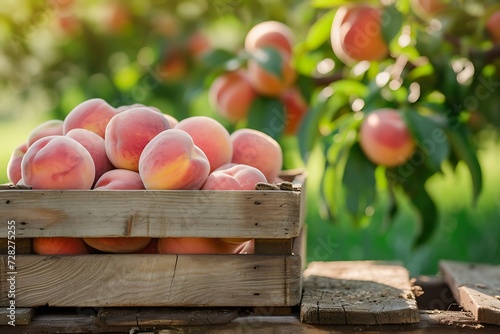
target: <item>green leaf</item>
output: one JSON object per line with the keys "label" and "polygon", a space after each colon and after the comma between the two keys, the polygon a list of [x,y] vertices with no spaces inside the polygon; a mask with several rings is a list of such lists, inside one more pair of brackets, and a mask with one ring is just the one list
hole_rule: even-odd
{"label": "green leaf", "polygon": [[360,82],[356,80],[343,79],[333,82],[330,86],[333,90],[333,94],[343,94],[350,97],[353,96],[361,97],[366,95],[369,91],[367,86]]}
{"label": "green leaf", "polygon": [[382,35],[388,46],[395,36],[400,32],[403,22],[403,17],[402,13],[397,10],[395,4],[391,5],[392,6],[387,6],[384,10],[382,14]]}
{"label": "green leaf", "polygon": [[473,204],[476,203],[482,189],[482,170],[475,151],[464,125],[460,123],[455,123],[447,133],[453,151],[459,159],[465,162],[471,175],[473,190]]}
{"label": "green leaf", "polygon": [[399,183],[416,209],[418,222],[421,227],[413,246],[419,246],[425,244],[432,236],[437,228],[438,220],[438,212],[437,207],[425,188],[425,183],[435,173],[424,165],[414,165],[410,159],[403,165],[399,167],[386,170],[387,179],[391,186],[395,183]]}
{"label": "green leaf", "polygon": [[329,40],[331,32],[332,23],[336,12],[336,10],[331,10],[326,13],[313,24],[310,29],[306,37],[306,48],[310,50],[316,49]]}
{"label": "green leaf", "polygon": [[319,121],[324,111],[325,104],[324,100],[316,103],[312,105],[310,110],[305,116],[301,123],[298,133],[299,149],[303,160],[306,161],[309,153],[312,149],[317,139],[320,135],[319,130]]}
{"label": "green leaf", "polygon": [[345,195],[346,207],[351,214],[358,217],[364,214],[366,208],[372,204],[375,198],[376,190],[376,185],[375,172],[376,166],[367,159],[358,143],[354,143],[350,148],[342,179],[343,188],[345,189]]}
{"label": "green leaf", "polygon": [[247,127],[250,128],[259,130],[267,134],[278,141],[284,129],[285,123],[285,112],[283,104],[279,99],[262,97],[259,97],[252,102],[247,118]]}
{"label": "green leaf", "polygon": [[422,115],[413,109],[408,109],[403,115],[403,116],[415,139],[417,144],[427,157],[426,161],[431,169],[435,171],[441,170],[441,164],[449,155],[449,146],[445,131],[430,118]]}
{"label": "green leaf", "polygon": [[281,79],[283,76],[283,66],[284,60],[282,56],[279,51],[275,48],[271,47],[264,47],[251,54],[250,57],[258,63],[263,69]]}
{"label": "green leaf", "polygon": [[336,171],[334,167],[326,161],[326,164],[321,183],[321,194],[323,209],[323,216],[331,220],[335,220],[334,218],[337,216],[338,212],[337,194]]}
{"label": "green leaf", "polygon": [[437,227],[438,221],[438,211],[436,206],[434,202],[430,196],[422,185],[410,198],[418,214],[418,220],[421,227],[413,246],[417,247],[427,243],[434,234]]}
{"label": "green leaf", "polygon": [[344,0],[312,0],[311,5],[316,8],[332,8],[337,6],[344,5],[350,1]]}
{"label": "green leaf", "polygon": [[203,54],[200,60],[203,67],[211,69],[220,68],[225,67],[226,63],[235,58],[234,54],[226,50],[220,49],[213,49]]}

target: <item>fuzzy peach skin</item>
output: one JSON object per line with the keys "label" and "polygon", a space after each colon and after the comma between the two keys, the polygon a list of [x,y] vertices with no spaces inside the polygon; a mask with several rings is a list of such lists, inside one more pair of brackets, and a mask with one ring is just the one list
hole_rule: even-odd
{"label": "fuzzy peach skin", "polygon": [[230,244],[232,243],[226,243],[219,239],[213,238],[198,238],[192,237],[180,238],[169,237],[165,238],[159,238],[157,248],[159,254],[235,254],[240,245]]}
{"label": "fuzzy peach skin", "polygon": [[308,110],[308,105],[301,93],[297,87],[289,87],[280,97],[280,99],[283,103],[285,110],[285,117],[286,115],[284,134],[289,135],[296,135],[305,116]]}
{"label": "fuzzy peach skin", "polygon": [[85,147],[73,139],[65,136],[48,136],[40,139],[34,143],[28,149],[22,160],[21,167],[22,178],[25,185],[30,186],[34,189],[90,189],[93,184],[95,176],[95,165],[92,157]]}
{"label": "fuzzy peach skin", "polygon": [[268,135],[258,130],[244,128],[235,131],[231,135],[231,140],[233,148],[233,155],[232,162],[238,164],[245,164],[257,168],[265,175],[266,179],[270,182],[278,176],[281,170],[283,161],[283,152],[278,142]]}
{"label": "fuzzy peach skin", "polygon": [[63,135],[63,120],[54,119],[53,120],[49,120],[42,123],[37,126],[33,129],[28,137],[27,143],[29,147],[37,140],[44,137],[54,135]]}
{"label": "fuzzy peach skin", "polygon": [[150,242],[152,238],[144,237],[100,237],[98,238],[83,238],[83,241],[89,246],[100,251],[107,253],[133,253],[145,248]]}
{"label": "fuzzy peach skin", "polygon": [[258,49],[253,52],[248,62],[248,78],[253,88],[262,95],[270,97],[277,97],[293,84],[296,78],[296,72],[292,67],[291,56],[285,52],[275,47],[274,51],[278,53],[280,57],[281,67],[279,74],[269,72],[263,65],[274,61],[270,55],[270,53],[264,49]]}
{"label": "fuzzy peach skin", "polygon": [[144,148],[156,135],[165,130],[170,129],[170,125],[168,121],[162,114],[152,110],[147,107],[138,107],[123,111],[113,117],[106,128],[105,137],[105,147],[107,155],[112,164],[117,168],[127,169],[135,171],[138,171],[138,165],[140,156]]}
{"label": "fuzzy peach skin", "polygon": [[117,110],[102,99],[98,98],[90,99],[83,102],[78,105],[65,117],[63,125],[63,134],[67,133],[71,130],[77,128],[83,128],[94,132],[104,138],[106,126],[109,122],[118,112]]}
{"label": "fuzzy peach skin", "polygon": [[134,252],[134,253],[139,254],[156,254],[158,253],[157,246],[158,242],[158,238],[152,238],[150,242],[144,248]]}
{"label": "fuzzy peach skin", "polygon": [[243,70],[238,70],[233,72],[229,72],[221,75],[214,80],[209,89],[209,101],[213,108],[224,118],[232,122],[237,122],[247,117],[247,115],[253,102],[257,97],[257,93],[249,82],[247,73]]}
{"label": "fuzzy peach skin", "polygon": [[381,9],[368,5],[354,5],[341,6],[337,11],[333,21],[331,33],[331,44],[334,52],[344,63],[351,63],[364,60],[371,61],[379,60],[385,57],[389,53],[387,45],[382,36],[381,17]]}
{"label": "fuzzy peach skin", "polygon": [[248,165],[230,163],[222,166],[217,169],[210,174],[204,184],[201,190],[255,190],[255,187],[258,182],[267,182],[266,178],[262,172],[256,168]]}
{"label": "fuzzy peach skin", "polygon": [[140,157],[139,164],[139,173],[146,189],[161,190],[175,190],[200,189],[208,176],[210,169],[210,164],[204,152],[194,144],[193,140],[189,134],[182,130],[176,129],[172,129],[163,132],[158,135],[149,142],[144,149]]}
{"label": "fuzzy peach skin", "polygon": [[200,148],[206,155],[210,163],[210,171],[213,171],[223,165],[231,162],[232,154],[232,146],[230,140],[230,134],[223,125],[216,120],[212,118],[204,116],[193,116],[182,120],[174,127],[188,133],[192,137],[194,144]]}
{"label": "fuzzy peach skin", "polygon": [[106,172],[115,169],[113,165],[109,160],[106,153],[105,147],[105,143],[104,139],[95,133],[89,130],[85,129],[71,129],[66,135],[66,136],[75,140],[85,147],[92,157],[95,167],[95,176],[94,183]]}
{"label": "fuzzy peach skin", "polygon": [[103,174],[97,181],[94,186],[94,190],[144,190],[145,188],[141,178],[138,172],[133,171],[124,169],[112,169]]}
{"label": "fuzzy peach skin", "polygon": [[21,172],[21,163],[24,156],[28,148],[28,146],[25,142],[14,149],[11,155],[7,165],[7,175],[8,179],[11,183],[16,184],[20,181],[22,177]]}
{"label": "fuzzy peach skin", "polygon": [[415,149],[415,142],[410,132],[399,111],[392,109],[386,108],[373,111],[366,117],[361,126],[359,133],[359,137],[360,145],[367,158],[375,164],[383,165],[389,167],[394,167],[403,163],[411,156]]}
{"label": "fuzzy peach skin", "polygon": [[47,255],[69,255],[88,254],[89,252],[88,246],[85,244],[81,238],[55,237],[40,237],[36,238],[33,238],[32,242],[33,248],[34,253],[38,254]]}
{"label": "fuzzy peach skin", "polygon": [[245,38],[245,50],[249,53],[253,53],[256,49],[270,46],[280,48],[290,54],[292,53],[294,35],[291,29],[284,23],[276,21],[266,21],[257,24],[248,32]]}

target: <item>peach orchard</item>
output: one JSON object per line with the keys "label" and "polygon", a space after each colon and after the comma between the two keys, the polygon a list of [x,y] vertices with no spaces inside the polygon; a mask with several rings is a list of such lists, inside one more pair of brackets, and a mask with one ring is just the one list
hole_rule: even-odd
{"label": "peach orchard", "polygon": [[[320,150],[323,160],[320,203],[314,205],[333,221],[341,210],[347,210],[356,225],[372,214],[381,193],[388,198],[385,215],[390,219],[398,212],[397,196],[407,196],[420,222],[416,245],[423,244],[432,237],[438,218],[438,210],[425,185],[432,176],[442,171],[443,164],[465,164],[470,172],[472,198],[476,201],[482,190],[482,172],[477,156],[476,133],[486,128],[498,129],[500,122],[498,107],[500,100],[500,5],[495,1],[437,0],[375,1],[313,0],[298,5],[306,13],[300,23],[287,24],[273,19],[250,23],[235,48],[225,49],[193,22],[183,24],[174,14],[145,7],[149,14],[140,16],[121,2],[110,2],[104,16],[90,20],[78,15],[78,5],[72,1],[52,1],[50,28],[55,30],[55,39],[66,40],[69,46],[81,39],[88,42],[86,53],[63,49],[67,57],[61,66],[87,81],[77,103],[68,103],[64,97],[72,91],[60,70],[51,72],[40,84],[48,86],[50,80],[60,82],[51,89],[53,119],[36,127],[12,154],[7,173],[10,181],[39,189],[195,189],[199,190],[254,189],[257,182],[279,182],[279,170],[306,167],[312,150]],[[229,252],[252,251],[246,242],[186,240],[184,246],[180,240],[112,240],[65,240],[39,240],[34,243],[35,250],[42,253],[61,247],[61,252],[88,252],[90,248],[105,252]],[[227,12],[245,10],[228,2],[206,9],[206,21]],[[27,33],[14,40],[16,48],[7,53],[15,63],[18,48],[25,48],[26,54],[35,53]],[[132,37],[147,36],[147,45],[125,52],[120,49]],[[22,31],[31,33],[40,24],[35,22]],[[107,56],[111,59],[108,63],[100,61]]]}

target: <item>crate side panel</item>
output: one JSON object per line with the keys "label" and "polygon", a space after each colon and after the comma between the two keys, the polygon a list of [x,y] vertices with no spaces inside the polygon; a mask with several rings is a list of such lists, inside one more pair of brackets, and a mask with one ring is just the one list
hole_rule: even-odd
{"label": "crate side panel", "polygon": [[[69,237],[125,237],[129,236],[160,237],[164,236],[179,237],[273,238],[291,238],[299,235],[300,227],[300,208],[301,192],[295,191],[65,191],[29,191],[1,190],[0,195],[0,215],[2,219],[16,220],[16,237],[48,237],[52,236]],[[0,238],[6,238],[7,229],[0,230]]]}
{"label": "crate side panel", "polygon": [[[130,255],[41,256],[37,255],[21,255],[16,258],[17,271],[16,280],[16,306],[21,307],[31,307],[45,305],[67,307],[154,306],[289,306],[290,301],[296,302],[296,298],[291,291],[300,288],[300,260],[294,256],[228,255]],[[6,279],[0,282],[0,303],[3,307],[8,304]],[[5,272],[5,255],[0,260],[2,266],[1,271]]]}

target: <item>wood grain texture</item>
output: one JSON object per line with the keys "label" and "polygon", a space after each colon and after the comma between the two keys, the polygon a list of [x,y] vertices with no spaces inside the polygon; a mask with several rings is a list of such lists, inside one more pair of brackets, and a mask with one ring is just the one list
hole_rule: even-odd
{"label": "wood grain texture", "polygon": [[[17,274],[16,279],[16,306],[21,307],[32,307],[44,305],[67,307],[175,306],[290,306],[299,304],[301,295],[300,287],[301,261],[300,256],[228,255],[143,255],[137,254],[111,255],[102,254],[96,255],[61,256],[21,255],[16,257]],[[7,293],[8,287],[5,274],[7,256],[1,256],[0,261],[0,306],[8,305]]]}
{"label": "wood grain texture", "polygon": [[353,324],[368,325],[414,323],[419,322],[419,313],[414,295],[411,290],[408,271],[404,267],[394,264],[366,261],[358,262],[312,262],[304,272],[304,291],[301,306],[301,320],[306,323],[325,324]]}
{"label": "wood grain texture", "polygon": [[238,312],[236,308],[143,308],[139,309],[133,308],[103,308],[99,310],[98,317],[100,322],[108,326],[149,326],[190,326],[211,325],[226,324],[238,316]]}
{"label": "wood grain texture", "polygon": [[[105,236],[110,237],[160,237],[164,236],[179,237],[274,238],[291,238],[300,235],[302,191],[118,191],[96,191],[70,190],[64,191],[50,190],[46,191],[34,190],[0,190],[0,219],[16,220],[16,237],[21,238],[44,236],[93,237]],[[7,237],[7,229],[0,229],[0,238]]]}
{"label": "wood grain texture", "polygon": [[473,313],[476,320],[482,323],[486,323],[500,325],[500,265],[477,264],[449,261],[440,261],[440,270],[444,279],[449,286],[457,302],[465,309]]}
{"label": "wood grain texture", "polygon": [[30,325],[13,327],[9,326],[0,326],[0,333],[5,334],[42,334],[65,333],[71,334],[82,333],[112,333],[163,334],[181,333],[186,334],[200,334],[253,333],[294,334],[298,333],[313,334],[345,334],[366,333],[372,334],[395,333],[428,334],[498,334],[498,326],[478,324],[470,312],[433,311],[420,311],[421,322],[413,324],[389,325],[368,325],[364,326],[354,325],[314,325],[300,322],[298,315],[294,314],[286,316],[260,316],[253,314],[241,315],[226,324],[182,325],[142,324],[114,326],[107,325],[96,316],[77,314],[51,314],[35,315]]}
{"label": "wood grain texture", "polygon": [[22,308],[16,307],[15,311],[15,315],[11,314],[10,310],[4,308],[0,308],[0,326],[5,325],[12,326],[8,323],[14,320],[15,326],[24,326],[30,324],[34,314],[34,308]]}

